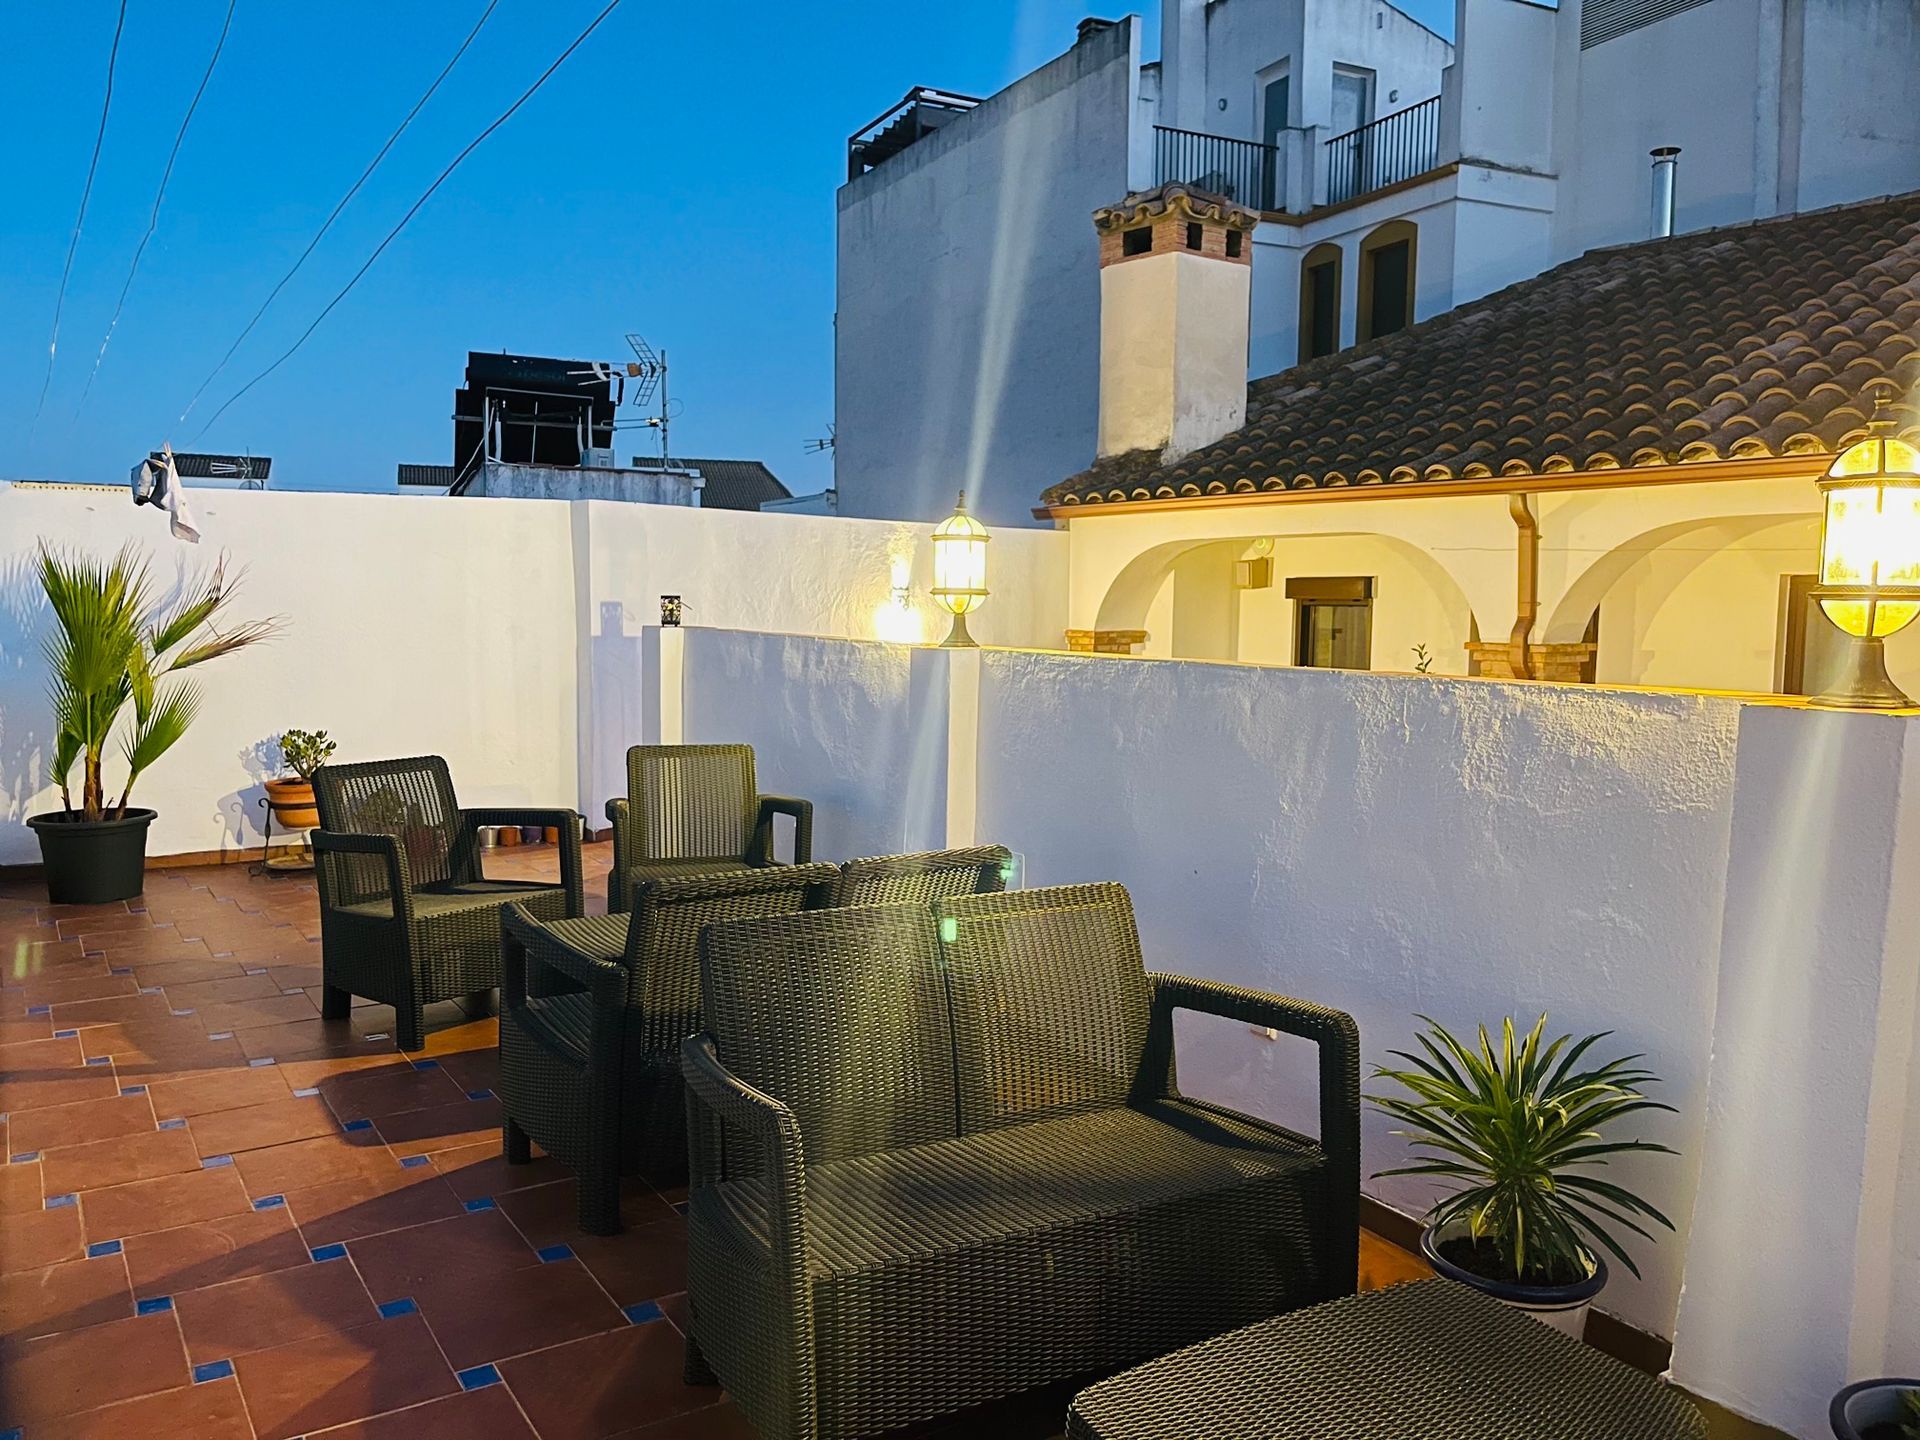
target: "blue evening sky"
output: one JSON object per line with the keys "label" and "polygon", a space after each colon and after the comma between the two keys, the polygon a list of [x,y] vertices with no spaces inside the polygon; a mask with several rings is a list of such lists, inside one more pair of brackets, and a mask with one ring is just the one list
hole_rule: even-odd
{"label": "blue evening sky", "polygon": [[[396,461],[449,462],[451,397],[470,348],[624,361],[629,330],[668,350],[676,400],[675,453],[764,459],[799,494],[830,483],[830,457],[803,453],[831,419],[835,188],[844,178],[844,138],[918,83],[986,95],[1067,48],[1088,0],[963,0],[956,4],[626,1],[528,104],[465,161],[299,353],[199,435],[205,417],[294,340],[449,159],[518,95],[600,8],[604,0],[502,0],[478,39],[183,425],[179,413],[256,307],[481,14],[486,0],[335,0],[322,6],[239,0],[231,35],[181,151],[152,240],[90,394],[79,404],[178,126],[217,35],[227,0],[130,0],[102,156],[67,293],[51,387],[35,422],[60,274],[95,134],[116,0],[9,6],[9,41],[0,55],[0,131],[9,137],[7,202],[0,210],[0,477],[114,481],[163,438],[180,448],[272,454],[276,487],[390,489]],[[1453,0],[1407,0],[1402,8],[1448,33]],[[621,431],[622,456],[655,451],[650,431]],[[1157,47],[1157,4],[1147,1],[1150,47]]]}

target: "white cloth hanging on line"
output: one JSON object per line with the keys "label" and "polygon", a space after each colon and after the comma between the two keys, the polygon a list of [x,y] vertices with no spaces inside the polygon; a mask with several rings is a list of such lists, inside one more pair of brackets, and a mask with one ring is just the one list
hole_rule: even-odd
{"label": "white cloth hanging on line", "polygon": [[200,535],[182,485],[170,443],[164,443],[159,457],[144,459],[131,469],[131,487],[135,505],[148,504],[163,508],[168,512],[170,532],[175,539],[197,544]]}

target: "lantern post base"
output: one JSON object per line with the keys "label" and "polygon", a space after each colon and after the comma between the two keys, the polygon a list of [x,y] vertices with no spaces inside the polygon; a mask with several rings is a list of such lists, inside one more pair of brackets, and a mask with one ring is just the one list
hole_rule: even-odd
{"label": "lantern post base", "polygon": [[1826,691],[1810,699],[1811,705],[1827,708],[1890,710],[1914,708],[1914,702],[1892,682],[1885,665],[1883,638],[1878,637],[1854,637],[1849,649],[1845,666],[1835,683]]}
{"label": "lantern post base", "polygon": [[964,613],[955,613],[950,631],[938,648],[978,648],[977,643],[969,633]]}

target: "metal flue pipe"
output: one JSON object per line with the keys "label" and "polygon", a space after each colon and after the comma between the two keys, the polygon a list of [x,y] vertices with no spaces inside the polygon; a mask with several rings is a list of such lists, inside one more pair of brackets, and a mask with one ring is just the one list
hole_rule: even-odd
{"label": "metal flue pipe", "polygon": [[1652,149],[1651,238],[1664,238],[1674,234],[1677,158],[1681,152],[1678,146],[1665,146]]}

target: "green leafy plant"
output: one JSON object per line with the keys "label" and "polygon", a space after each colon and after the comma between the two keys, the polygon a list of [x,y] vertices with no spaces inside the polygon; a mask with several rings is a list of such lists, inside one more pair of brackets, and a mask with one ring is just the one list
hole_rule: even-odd
{"label": "green leafy plant", "polygon": [[[1424,1176],[1456,1182],[1459,1188],[1435,1204],[1428,1217],[1435,1228],[1461,1226],[1473,1261],[1462,1266],[1486,1278],[1532,1285],[1562,1285],[1579,1282],[1593,1272],[1596,1246],[1616,1258],[1636,1277],[1640,1272],[1612,1232],[1617,1225],[1652,1240],[1641,1220],[1673,1228],[1671,1221],[1636,1193],[1588,1172],[1626,1154],[1675,1152],[1651,1141],[1603,1139],[1602,1130],[1635,1113],[1673,1108],[1648,1098],[1640,1087],[1658,1080],[1632,1056],[1582,1067],[1589,1050],[1611,1032],[1543,1041],[1547,1018],[1544,1014],[1522,1041],[1507,1018],[1497,1048],[1483,1025],[1475,1048],[1463,1043],[1434,1020],[1421,1016],[1429,1031],[1416,1037],[1424,1054],[1391,1052],[1411,1069],[1376,1068],[1375,1079],[1394,1082],[1408,1095],[1369,1096],[1369,1102],[1408,1127],[1397,1132],[1426,1154],[1419,1162],[1379,1173]],[[1485,1274],[1489,1262],[1502,1273]]]}
{"label": "green leafy plant", "polygon": [[1423,643],[1412,646],[1412,651],[1415,660],[1414,669],[1415,673],[1426,674],[1430,673],[1433,662],[1433,658],[1426,645]]}
{"label": "green leafy plant", "polygon": [[279,749],[283,763],[305,781],[311,781],[314,772],[337,751],[337,743],[330,740],[327,731],[308,732],[298,729],[287,729],[279,738]]}
{"label": "green leafy plant", "polygon": [[1920,1389],[1908,1389],[1902,1393],[1899,1423],[1902,1440],[1920,1440]]}
{"label": "green leafy plant", "polygon": [[[128,545],[107,562],[41,545],[38,558],[39,579],[57,623],[44,644],[56,726],[51,771],[60,788],[64,812],[75,813],[68,780],[77,762],[82,768],[80,815],[89,821],[124,816],[136,780],[182,737],[199,713],[202,695],[194,679],[180,673],[252,645],[279,628],[271,619],[221,628],[217,622],[235,592],[222,562],[183,586],[177,600],[164,604],[155,599],[146,561]],[[127,774],[116,806],[108,803],[103,767],[106,750],[122,714],[132,706],[132,724],[120,737]]]}

